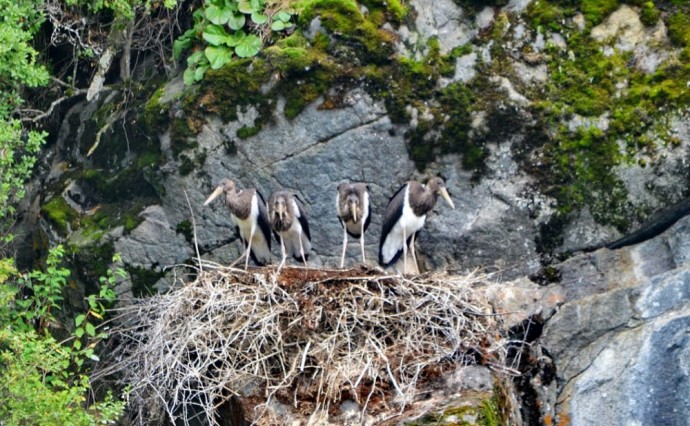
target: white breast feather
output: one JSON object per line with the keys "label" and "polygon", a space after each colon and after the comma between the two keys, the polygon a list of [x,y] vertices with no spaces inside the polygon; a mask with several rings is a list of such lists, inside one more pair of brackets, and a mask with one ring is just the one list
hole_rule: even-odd
{"label": "white breast feather", "polygon": [[[405,190],[403,208],[402,214],[385,239],[382,249],[383,259],[385,263],[389,263],[398,251],[402,250],[405,243],[405,239],[409,238],[412,234],[418,231],[424,226],[426,215],[419,217],[415,216],[409,203],[409,184]],[[403,239],[403,230],[405,237]]]}

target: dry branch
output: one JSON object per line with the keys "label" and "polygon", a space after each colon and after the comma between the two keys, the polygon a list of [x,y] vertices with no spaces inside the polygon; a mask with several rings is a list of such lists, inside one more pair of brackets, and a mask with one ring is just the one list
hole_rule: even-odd
{"label": "dry branch", "polygon": [[[119,343],[110,363],[97,376],[119,374],[122,383],[132,386],[130,401],[135,405],[155,400],[170,418],[187,422],[185,411],[194,406],[212,420],[217,406],[234,394],[240,397],[248,417],[257,424],[273,424],[268,408],[274,401],[293,406],[296,412],[311,413],[312,420],[327,417],[329,409],[346,400],[354,400],[367,413],[400,412],[414,400],[420,389],[444,372],[463,364],[479,362],[498,364],[502,350],[499,321],[480,291],[481,277],[437,274],[407,279],[371,270],[324,270],[285,268],[279,273],[271,268],[244,271],[203,266],[194,281],[171,293],[140,300],[119,312],[121,323],[113,332]],[[133,411],[146,412],[140,407],[132,407]]]}

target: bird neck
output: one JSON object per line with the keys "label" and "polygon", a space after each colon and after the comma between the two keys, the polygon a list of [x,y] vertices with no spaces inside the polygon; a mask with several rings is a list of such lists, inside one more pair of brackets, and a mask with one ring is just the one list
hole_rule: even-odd
{"label": "bird neck", "polygon": [[410,206],[415,214],[418,216],[422,216],[432,209],[436,202],[438,197],[437,192],[427,187],[423,187],[420,183],[416,185],[410,185],[409,192],[409,200]]}
{"label": "bird neck", "polygon": [[[241,219],[245,219],[249,216],[251,209],[251,197],[243,197],[238,193],[228,193],[226,198],[226,202],[229,209],[234,215]],[[246,192],[242,192],[243,196]]]}

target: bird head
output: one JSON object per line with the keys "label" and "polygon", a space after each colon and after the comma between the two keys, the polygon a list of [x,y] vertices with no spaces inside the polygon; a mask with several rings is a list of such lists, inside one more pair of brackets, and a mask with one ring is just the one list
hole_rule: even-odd
{"label": "bird head", "polygon": [[346,204],[348,205],[354,222],[357,222],[357,215],[359,210],[360,200],[357,194],[353,192],[352,192],[347,196],[346,200]]}
{"label": "bird head", "polygon": [[427,182],[427,187],[433,191],[441,195],[451,208],[455,209],[454,204],[446,188],[444,180],[438,176],[431,179]]}
{"label": "bird head", "polygon": [[275,199],[274,204],[274,208],[276,213],[282,222],[286,213],[287,208],[286,201],[284,197],[279,197]]}
{"label": "bird head", "polygon": [[209,196],[204,203],[204,207],[210,203],[221,194],[224,192],[229,193],[235,193],[235,183],[230,179],[223,179],[220,183],[215,189]]}

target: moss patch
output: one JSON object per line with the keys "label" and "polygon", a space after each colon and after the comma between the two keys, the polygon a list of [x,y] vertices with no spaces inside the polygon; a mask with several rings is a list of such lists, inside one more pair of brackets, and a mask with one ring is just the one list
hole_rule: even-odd
{"label": "moss patch", "polygon": [[[645,206],[631,206],[624,184],[611,172],[615,167],[640,164],[638,156],[642,152],[653,157],[659,146],[673,146],[672,136],[664,127],[660,118],[673,108],[681,107],[690,103],[690,95],[684,86],[690,78],[690,69],[683,61],[669,60],[651,75],[630,67],[633,53],[615,51],[609,56],[604,55],[600,44],[589,38],[589,28],[600,22],[620,5],[615,1],[584,1],[580,6],[587,19],[588,27],[583,32],[559,24],[559,31],[567,37],[567,47],[564,51],[554,46],[548,47],[546,52],[549,80],[543,93],[534,94],[533,99],[543,99],[536,103],[533,112],[543,127],[552,129],[550,138],[543,146],[544,159],[543,164],[549,171],[541,175],[540,181],[545,187],[556,189],[549,194],[557,197],[559,213],[558,227],[562,228],[570,212],[588,205],[594,218],[598,223],[612,225],[624,232],[634,223],[640,221],[645,214]],[[574,14],[575,10],[558,2],[541,0],[531,4],[528,16],[533,26],[544,25],[545,17],[565,18]],[[580,121],[596,123],[606,114],[609,126],[598,129],[594,124],[573,130],[563,125],[577,115]],[[684,31],[682,14],[670,15],[668,23],[678,20],[677,32],[669,31],[676,41],[682,42]],[[540,245],[545,249],[554,247],[556,243],[545,237]],[[641,3],[642,13],[656,7],[652,4]],[[647,17],[651,21],[656,19],[653,13]]]}
{"label": "moss patch", "polygon": [[130,276],[132,281],[132,292],[135,297],[145,297],[157,293],[155,286],[155,283],[165,274],[154,270],[137,267],[126,267],[126,269]]}
{"label": "moss patch", "polygon": [[52,224],[63,234],[67,232],[69,225],[73,226],[75,221],[78,217],[78,213],[70,206],[62,196],[56,195],[48,202],[41,207],[41,211]]}

